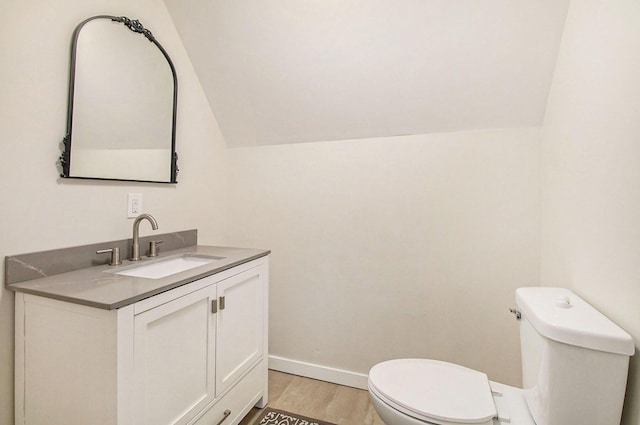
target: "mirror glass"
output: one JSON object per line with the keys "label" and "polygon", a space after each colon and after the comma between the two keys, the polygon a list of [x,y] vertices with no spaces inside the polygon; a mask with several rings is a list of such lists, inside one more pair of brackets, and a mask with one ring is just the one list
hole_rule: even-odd
{"label": "mirror glass", "polygon": [[83,21],[74,32],[72,45],[67,134],[63,142],[64,150],[60,160],[63,170],[62,177],[176,183],[177,173],[175,143],[175,127],[177,88],[175,69],[168,55],[149,30],[137,21],[125,17],[97,16]]}

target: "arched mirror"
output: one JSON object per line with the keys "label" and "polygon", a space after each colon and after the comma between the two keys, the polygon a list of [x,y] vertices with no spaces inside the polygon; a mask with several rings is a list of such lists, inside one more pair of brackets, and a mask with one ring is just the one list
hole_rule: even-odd
{"label": "arched mirror", "polygon": [[175,146],[175,135],[177,96],[177,79],[174,66],[166,51],[149,31],[138,21],[123,17],[100,15],[85,20],[76,27],[72,39],[67,126],[67,133],[63,140],[63,151],[59,162],[62,168],[61,176],[67,178],[99,179],[170,183],[177,183],[177,156]]}

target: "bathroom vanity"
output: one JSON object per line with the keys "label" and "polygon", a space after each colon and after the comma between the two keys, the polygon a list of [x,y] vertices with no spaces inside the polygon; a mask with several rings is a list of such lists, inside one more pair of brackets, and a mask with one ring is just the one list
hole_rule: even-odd
{"label": "bathroom vanity", "polygon": [[237,424],[255,404],[262,408],[267,402],[267,377],[268,251],[204,246],[197,245],[167,252],[154,259],[143,260],[149,265],[187,256],[215,259],[208,263],[175,273],[152,278],[120,274],[140,266],[127,262],[122,266],[101,265],[7,285],[15,291],[16,387],[16,424],[87,425]]}

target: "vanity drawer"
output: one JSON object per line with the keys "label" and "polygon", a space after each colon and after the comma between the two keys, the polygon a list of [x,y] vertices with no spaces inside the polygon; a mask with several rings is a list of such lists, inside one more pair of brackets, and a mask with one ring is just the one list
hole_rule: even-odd
{"label": "vanity drawer", "polygon": [[[206,410],[204,414],[193,421],[188,425],[237,425],[265,394],[264,391],[267,371],[265,365],[266,360],[263,359],[243,378],[225,394],[214,402],[212,407]],[[226,411],[230,412],[225,416]]]}

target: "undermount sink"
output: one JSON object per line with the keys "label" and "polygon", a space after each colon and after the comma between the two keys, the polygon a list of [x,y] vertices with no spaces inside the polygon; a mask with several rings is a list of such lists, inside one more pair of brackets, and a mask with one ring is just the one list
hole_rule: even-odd
{"label": "undermount sink", "polygon": [[135,277],[139,277],[151,279],[158,279],[195,268],[218,261],[226,257],[211,256],[191,254],[182,254],[177,256],[173,256],[134,266],[127,267],[117,271],[112,272],[116,274]]}

